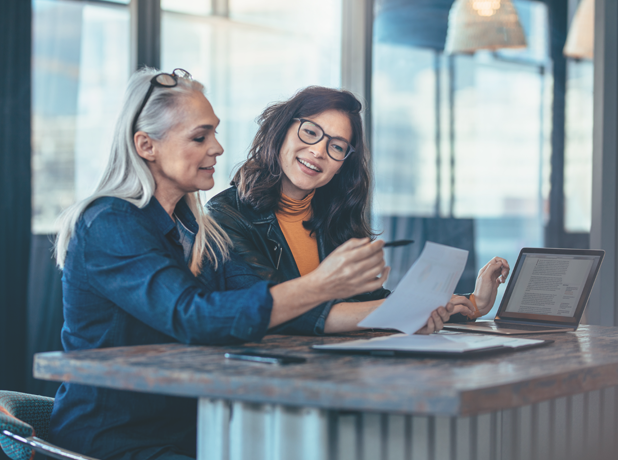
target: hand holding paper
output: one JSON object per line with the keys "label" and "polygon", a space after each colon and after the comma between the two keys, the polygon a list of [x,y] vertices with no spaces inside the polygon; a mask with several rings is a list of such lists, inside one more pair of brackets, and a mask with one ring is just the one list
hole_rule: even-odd
{"label": "hand holding paper", "polygon": [[408,271],[395,290],[381,305],[358,324],[360,327],[373,328],[390,328],[399,330],[408,334],[412,334],[424,326],[431,313],[438,307],[447,305],[462,274],[467,260],[468,251],[428,242],[427,242],[420,256]]}
{"label": "hand holding paper", "polygon": [[440,331],[453,315],[459,313],[469,316],[474,315],[475,311],[474,306],[468,298],[464,296],[453,295],[447,304],[439,307],[431,312],[426,324],[420,329],[415,332],[415,334],[429,334]]}

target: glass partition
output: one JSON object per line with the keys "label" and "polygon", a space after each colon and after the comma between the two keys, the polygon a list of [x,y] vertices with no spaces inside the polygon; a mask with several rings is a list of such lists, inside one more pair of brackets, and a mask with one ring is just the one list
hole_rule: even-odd
{"label": "glass partition", "polygon": [[[554,151],[564,156],[565,231],[589,231],[592,145],[592,93],[591,66],[577,62],[568,63],[565,105],[554,99],[554,68],[550,24],[552,11],[545,2],[518,0],[512,1],[527,44],[521,49],[500,49],[450,53],[445,48],[452,0],[441,0],[432,2],[381,0],[375,2],[372,87],[372,151],[376,186],[372,210],[375,224],[384,234],[385,239],[412,238],[417,241],[412,247],[387,249],[387,258],[393,270],[387,286],[393,288],[422,249],[426,240],[460,247],[469,251],[468,264],[457,290],[464,293],[472,291],[478,269],[495,256],[505,257],[513,266],[522,247],[541,247],[545,245],[547,224],[550,217],[550,188],[563,186],[552,180],[550,160]],[[555,110],[566,110],[566,126],[551,126]],[[566,133],[563,145],[551,143],[554,130]],[[461,2],[472,8],[486,2]],[[502,291],[490,316],[496,312]]]}
{"label": "glass partition", "polygon": [[593,125],[593,66],[591,60],[570,60],[567,64],[566,120],[565,159],[565,229],[569,232],[590,232],[591,220],[592,165]]}
{"label": "glass partition", "polygon": [[[546,245],[549,217],[564,214],[561,232],[586,236],[589,230],[592,150],[592,62],[560,58],[567,72],[554,81],[562,50],[556,48],[556,32],[566,35],[568,23],[559,32],[549,28],[563,12],[556,4],[530,0],[513,0],[526,40],[525,48],[455,53],[444,52],[453,0],[375,0],[371,73],[372,164],[375,181],[372,209],[374,225],[386,239],[412,238],[418,241],[410,248],[388,249],[386,258],[393,269],[388,287],[393,287],[420,252],[425,241],[429,240],[466,248],[471,256],[458,291],[472,290],[478,269],[490,258],[499,254],[514,263],[520,247]],[[218,161],[216,185],[209,197],[227,187],[235,167],[244,160],[257,127],[256,119],[268,104],[288,98],[306,85],[342,86],[342,0],[317,0],[311,3],[282,0],[175,1],[162,0],[161,69],[185,68],[206,86],[207,94],[222,122],[218,132],[226,152]],[[107,159],[113,126],[130,69],[130,12],[127,2],[52,0],[33,0],[33,232],[54,234],[56,218],[64,208],[92,192]],[[564,114],[563,126],[553,124],[560,112]],[[569,18],[579,2],[570,1]]]}
{"label": "glass partition", "polygon": [[208,192],[208,198],[228,187],[233,168],[245,159],[251,142],[257,129],[256,119],[268,104],[289,98],[300,89],[310,85],[339,87],[341,83],[341,1],[321,0],[309,3],[280,0],[231,0],[224,16],[215,15],[199,16],[164,9],[162,17],[162,69],[180,67],[189,71],[206,86],[206,93],[221,121],[218,131],[218,138],[225,149],[225,154],[218,159],[215,188]]}
{"label": "glass partition", "polygon": [[92,193],[107,160],[115,121],[129,74],[129,10],[127,5],[67,1],[33,0],[33,89],[32,106],[33,230],[35,234],[56,233],[56,218],[66,207]]}

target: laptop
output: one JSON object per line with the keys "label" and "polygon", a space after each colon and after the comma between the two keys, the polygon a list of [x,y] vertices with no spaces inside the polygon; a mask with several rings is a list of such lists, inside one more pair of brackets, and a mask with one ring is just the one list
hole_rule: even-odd
{"label": "laptop", "polygon": [[601,265],[605,252],[599,250],[533,248],[523,248],[519,255],[498,311],[493,321],[480,321],[465,323],[446,323],[443,329],[471,332],[510,335],[561,332],[573,331],[577,329]]}

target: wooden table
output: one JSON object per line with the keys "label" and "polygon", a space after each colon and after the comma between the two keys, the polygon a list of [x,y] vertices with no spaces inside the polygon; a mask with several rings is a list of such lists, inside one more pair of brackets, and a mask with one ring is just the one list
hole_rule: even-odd
{"label": "wooden table", "polygon": [[[614,459],[618,441],[618,328],[581,326],[576,333],[540,334],[533,337],[554,339],[555,343],[546,347],[480,358],[453,359],[402,358],[331,354],[310,350],[310,345],[345,341],[360,334],[322,337],[268,336],[262,343],[223,347],[208,347],[174,344],[38,354],[35,358],[34,377],[113,388],[199,398],[198,433],[198,459],[443,459]],[[222,353],[249,348],[281,352],[308,357],[306,364],[281,366],[226,360]]]}

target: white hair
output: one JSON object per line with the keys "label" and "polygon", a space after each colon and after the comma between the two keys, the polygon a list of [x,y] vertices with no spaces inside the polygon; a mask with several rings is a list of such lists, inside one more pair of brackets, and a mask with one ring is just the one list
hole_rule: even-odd
{"label": "white hair", "polygon": [[[145,161],[137,153],[134,142],[133,120],[149,88],[152,77],[161,72],[151,68],[142,68],[131,76],[126,90],[123,107],[115,128],[109,159],[102,177],[93,194],[89,197],[67,208],[59,218],[60,227],[55,244],[55,254],[58,267],[63,268],[69,243],[78,219],[89,205],[100,197],[115,197],[123,199],[142,209],[149,203],[155,192],[155,181]],[[172,88],[155,87],[136,124],[136,130],[145,132],[154,140],[162,140],[178,120],[178,104],[182,98],[196,91],[203,92],[205,87],[199,82],[178,77],[178,85]],[[232,242],[221,228],[205,211],[198,192],[186,194],[184,199],[197,220],[199,229],[196,238],[189,267],[194,275],[200,274],[204,255],[217,269],[218,263],[216,250],[225,262],[229,257],[229,247]]]}

